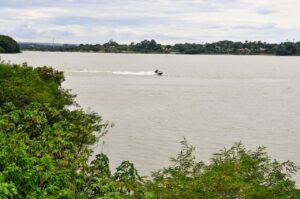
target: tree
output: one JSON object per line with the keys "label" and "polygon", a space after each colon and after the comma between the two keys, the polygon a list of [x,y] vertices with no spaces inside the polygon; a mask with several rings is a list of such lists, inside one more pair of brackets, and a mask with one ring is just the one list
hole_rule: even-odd
{"label": "tree", "polygon": [[132,46],[131,46],[133,51],[143,53],[159,53],[163,52],[163,50],[161,44],[157,44],[155,40],[150,40],[152,41],[146,40],[141,41],[140,43],[132,44]]}
{"label": "tree", "polygon": [[22,107],[29,104],[33,102],[46,103],[50,104],[57,108],[61,108],[67,105],[71,105],[73,102],[73,95],[68,92],[70,91],[61,88],[61,83],[64,79],[63,73],[57,71],[52,68],[48,67],[39,67],[34,69],[31,67],[24,67],[17,65],[12,65],[0,64],[0,105],[10,101],[19,107]]}
{"label": "tree", "polygon": [[6,91],[1,93],[0,98],[0,190],[0,196],[18,198],[73,198],[81,195],[82,185],[81,181],[85,167],[87,167],[88,159],[92,152],[88,146],[96,142],[100,137],[104,135],[109,124],[103,121],[102,118],[95,113],[87,113],[80,109],[70,110],[65,108],[66,105],[74,104],[73,97],[66,91],[59,87],[64,78],[61,73],[50,68],[46,67],[36,69],[26,66],[0,64],[0,89]]}
{"label": "tree", "polygon": [[15,40],[8,36],[2,35],[0,35],[0,53],[19,53],[20,51],[20,47],[19,45]]}

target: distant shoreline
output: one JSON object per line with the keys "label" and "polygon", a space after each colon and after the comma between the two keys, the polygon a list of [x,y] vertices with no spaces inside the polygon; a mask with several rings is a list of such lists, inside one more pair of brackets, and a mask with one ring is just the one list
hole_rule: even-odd
{"label": "distant shoreline", "polygon": [[158,43],[154,40],[145,40],[138,43],[124,44],[120,44],[112,40],[103,44],[82,44],[78,45],[72,44],[61,44],[25,43],[19,43],[21,50],[39,51],[62,52],[83,52],[106,53],[130,53],[153,54],[171,54],[210,55],[269,55],[292,56],[300,56],[300,42],[286,42],[278,44],[255,41],[235,42],[226,40],[212,43],[199,44],[191,43],[168,45],[163,45]]}
{"label": "distant shoreline", "polygon": [[[22,50],[21,53],[24,52],[39,52],[52,53],[50,52],[57,53],[83,53],[90,54],[88,53],[101,54],[119,54],[138,55],[178,55],[197,56],[201,55],[206,56],[210,56],[208,55],[215,56],[217,55],[222,56],[266,56],[271,57],[269,56],[280,57],[299,57],[300,55],[284,55],[266,54],[193,54],[175,53],[147,53],[129,52],[102,52],[84,51],[55,51],[37,50]],[[19,54],[17,53],[9,53],[12,54]],[[6,55],[4,54],[6,53],[2,54],[2,55]],[[0,54],[1,55],[1,52]]]}

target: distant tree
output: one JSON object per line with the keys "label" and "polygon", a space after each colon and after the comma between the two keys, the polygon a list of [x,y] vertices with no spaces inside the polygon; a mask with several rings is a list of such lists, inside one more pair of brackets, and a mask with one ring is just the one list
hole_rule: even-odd
{"label": "distant tree", "polygon": [[[237,42],[226,40],[210,43],[201,44],[193,43],[189,43],[170,45],[163,45],[158,43],[154,40],[144,40],[140,42],[136,43],[132,42],[128,45],[129,44],[120,44],[112,40],[110,40],[102,45],[100,44],[90,45],[92,44],[68,45],[64,45],[58,46],[46,45],[35,44],[21,43],[21,48],[25,50],[50,51],[66,51],[70,52],[74,51],[85,52],[96,52],[119,53],[127,52],[144,53],[168,53],[191,54],[244,54],[257,55],[261,54],[278,55],[282,56],[285,55],[300,55],[300,42],[295,43],[293,42],[287,42],[279,44],[269,43],[264,42],[260,41],[251,41]],[[0,47],[0,53],[5,50]]]}
{"label": "distant tree", "polygon": [[4,48],[0,46],[0,53],[5,53],[5,49]]}
{"label": "distant tree", "polygon": [[113,40],[108,40],[110,41],[102,45],[107,48],[108,47],[115,47],[119,46],[119,44]]}
{"label": "distant tree", "polygon": [[162,45],[160,44],[156,44],[158,43],[154,40],[148,41],[150,40],[145,40],[141,41],[141,42],[134,45],[132,43],[132,50],[136,52],[145,53],[159,53],[163,52]]}

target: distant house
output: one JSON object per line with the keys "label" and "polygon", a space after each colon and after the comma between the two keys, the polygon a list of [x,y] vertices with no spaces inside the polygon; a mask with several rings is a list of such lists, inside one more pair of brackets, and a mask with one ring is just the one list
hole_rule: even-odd
{"label": "distant house", "polygon": [[259,50],[263,52],[264,51],[266,51],[266,48],[260,48]]}

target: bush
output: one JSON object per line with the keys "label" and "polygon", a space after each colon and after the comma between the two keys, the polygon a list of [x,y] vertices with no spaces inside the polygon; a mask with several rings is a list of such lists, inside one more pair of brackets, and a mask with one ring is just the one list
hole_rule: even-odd
{"label": "bush", "polygon": [[221,151],[213,156],[210,163],[206,165],[202,162],[196,162],[193,153],[194,147],[189,146],[185,139],[182,143],[182,149],[176,158],[172,158],[173,165],[153,173],[153,181],[148,181],[148,190],[158,198],[225,198],[241,198],[254,199],[261,198],[265,199],[282,198],[300,198],[299,191],[295,186],[295,182],[290,177],[298,171],[298,168],[295,164],[289,161],[284,162],[280,162],[276,160],[272,160],[267,154],[264,147],[259,147],[256,151],[246,150],[244,146],[240,143],[236,143],[229,149],[225,149]]}

